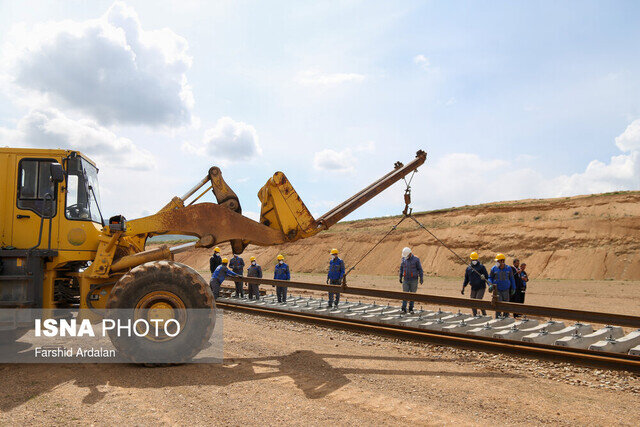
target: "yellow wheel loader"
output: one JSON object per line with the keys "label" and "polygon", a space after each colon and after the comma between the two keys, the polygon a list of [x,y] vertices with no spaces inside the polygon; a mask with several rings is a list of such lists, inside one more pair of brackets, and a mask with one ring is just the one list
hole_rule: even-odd
{"label": "yellow wheel loader", "polygon": [[[312,236],[328,228],[379,193],[418,168],[426,159],[426,153],[418,151],[416,158],[406,165],[397,162],[392,171],[318,219],[314,219],[282,171],[275,173],[257,193],[262,204],[259,222],[243,217],[240,201],[224,180],[219,168],[212,166],[204,178],[181,197],[175,197],[156,214],[128,221],[122,216],[102,218],[97,165],[86,156],[74,150],[0,148],[0,185],[2,189],[0,215],[0,308],[42,308],[53,317],[58,308],[99,309],[131,309],[146,313],[156,310],[170,310],[177,319],[186,309],[207,309],[212,314],[201,324],[185,325],[178,337],[147,343],[151,352],[180,348],[186,361],[199,352],[213,332],[215,303],[209,286],[203,277],[189,266],[173,261],[173,254],[194,247],[209,247],[229,241],[234,253],[241,253],[248,244],[266,246],[277,245]],[[162,234],[194,235],[198,241],[175,247],[162,247],[145,250],[147,238]],[[13,326],[2,325],[2,334],[15,337],[34,324],[15,322]],[[112,343],[126,357],[135,362],[129,343],[111,335]],[[208,191],[212,191],[218,203],[197,202]]]}

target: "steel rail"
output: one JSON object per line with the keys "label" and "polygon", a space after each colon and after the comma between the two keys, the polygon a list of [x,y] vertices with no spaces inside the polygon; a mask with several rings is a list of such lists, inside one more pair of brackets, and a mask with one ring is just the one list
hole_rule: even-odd
{"label": "steel rail", "polygon": [[339,328],[393,336],[414,340],[456,345],[467,348],[489,350],[520,354],[529,354],[563,362],[571,361],[586,364],[602,366],[614,369],[624,369],[640,372],[640,356],[606,352],[606,353],[589,350],[535,343],[488,337],[472,336],[466,334],[438,331],[428,331],[417,328],[341,318],[317,314],[296,312],[269,307],[259,306],[250,306],[238,303],[216,301],[216,307],[262,315],[281,317],[316,324]]}
{"label": "steel rail", "polygon": [[531,305],[497,301],[495,297],[490,301],[415,293],[335,285],[331,285],[294,281],[289,281],[261,278],[237,276],[228,279],[254,284],[270,285],[326,292],[349,294],[383,299],[400,300],[406,300],[428,304],[466,308],[474,308],[501,312],[516,313],[585,322],[640,328],[640,317],[620,314]]}

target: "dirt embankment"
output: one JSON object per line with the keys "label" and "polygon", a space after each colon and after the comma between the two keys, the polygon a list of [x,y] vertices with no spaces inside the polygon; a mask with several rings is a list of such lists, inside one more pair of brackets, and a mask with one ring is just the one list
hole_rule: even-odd
{"label": "dirt embankment", "polygon": [[[504,252],[510,262],[514,256],[526,262],[530,275],[536,278],[569,279],[609,279],[640,280],[640,192],[622,192],[618,193],[541,200],[528,200],[463,207],[417,214],[416,218],[465,259],[472,250],[478,251],[482,262],[491,266],[496,252]],[[338,248],[348,267],[360,259],[398,220],[398,216],[340,223],[329,230],[311,238],[278,247],[266,248],[250,246],[245,252],[245,258],[255,255],[264,268],[271,269],[277,253],[283,253],[293,271],[318,273],[326,271],[330,248]],[[451,253],[408,219],[357,266],[357,272],[362,274],[393,275],[397,272],[403,246],[410,246],[421,260],[425,271],[431,274],[447,276],[460,275],[463,268]],[[208,269],[209,250],[199,249],[178,255],[177,260],[203,270]],[[230,250],[226,244],[222,249],[226,256]]]}

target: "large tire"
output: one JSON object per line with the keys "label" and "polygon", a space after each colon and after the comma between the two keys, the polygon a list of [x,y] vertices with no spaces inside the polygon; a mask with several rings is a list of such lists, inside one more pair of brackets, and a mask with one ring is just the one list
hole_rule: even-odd
{"label": "large tire", "polygon": [[210,287],[203,277],[190,267],[180,263],[171,261],[152,261],[136,267],[126,274],[114,285],[107,302],[108,317],[113,319],[134,316],[143,316],[155,307],[172,307],[169,311],[182,319],[180,333],[174,337],[166,337],[162,340],[145,337],[118,336],[114,330],[109,331],[110,339],[120,354],[132,362],[150,364],[184,363],[190,360],[203,349],[212,335],[215,324],[215,303]]}

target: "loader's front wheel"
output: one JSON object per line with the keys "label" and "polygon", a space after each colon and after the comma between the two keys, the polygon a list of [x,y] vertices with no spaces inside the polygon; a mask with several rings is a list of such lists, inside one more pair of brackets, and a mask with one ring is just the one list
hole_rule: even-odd
{"label": "loader's front wheel", "polygon": [[215,325],[215,305],[213,296],[209,286],[201,275],[191,268],[183,264],[171,261],[152,261],[136,267],[122,277],[114,286],[107,302],[107,318],[125,325],[130,318],[132,327],[129,334],[125,328],[109,328],[109,335],[112,342],[121,355],[133,362],[149,364],[166,364],[187,362],[204,348],[211,336]]}

